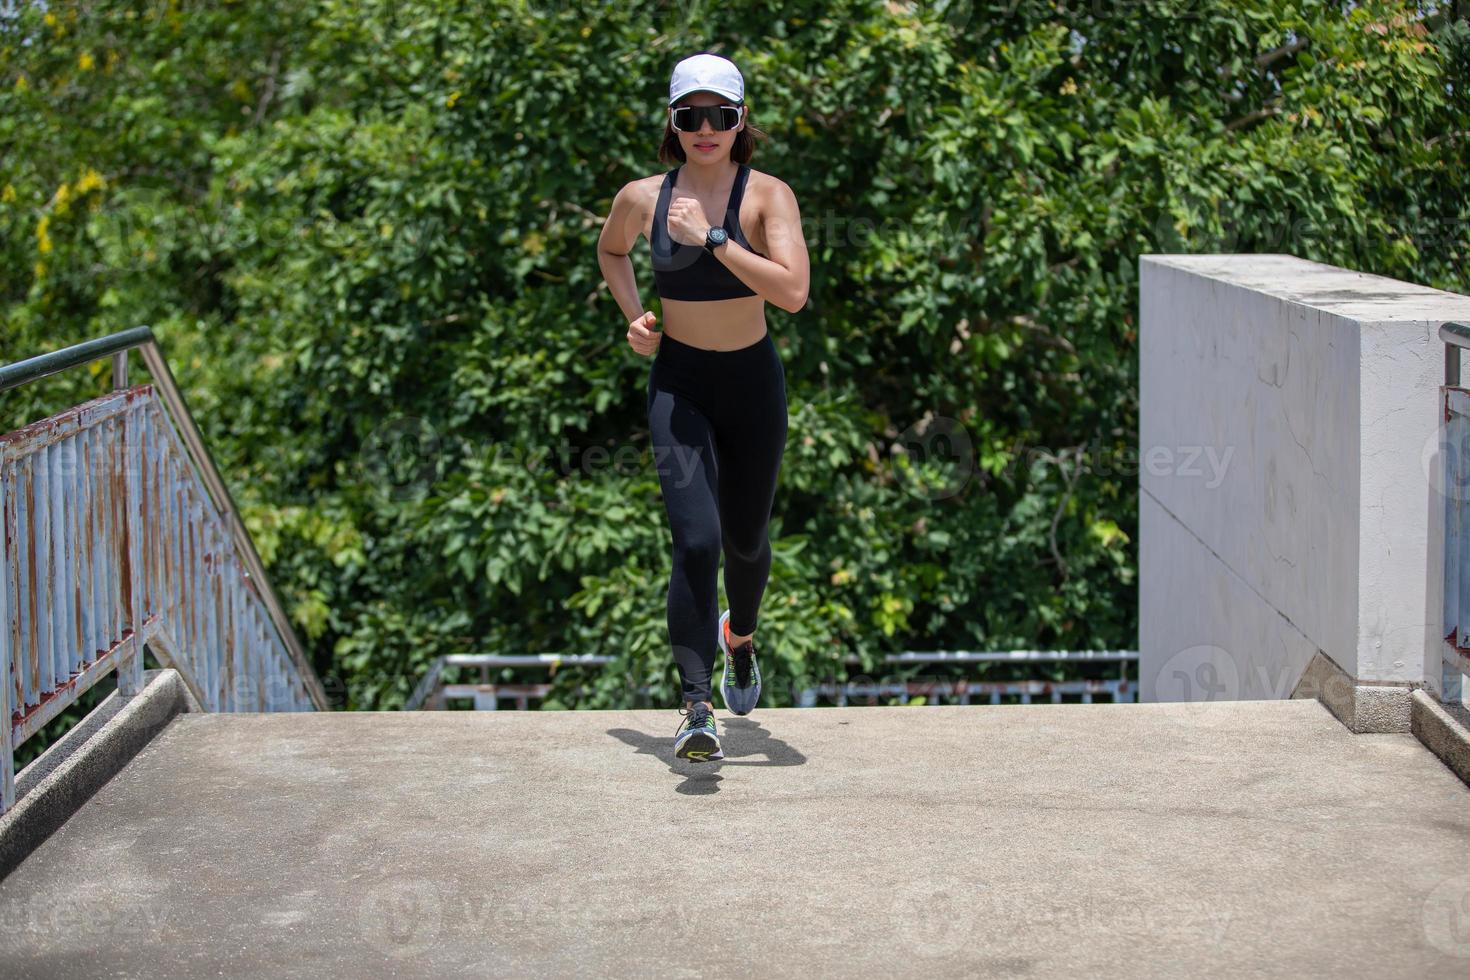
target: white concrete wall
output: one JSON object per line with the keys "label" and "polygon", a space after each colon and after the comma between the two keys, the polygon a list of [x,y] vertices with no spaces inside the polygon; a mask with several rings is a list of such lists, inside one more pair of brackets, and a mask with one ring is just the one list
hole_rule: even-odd
{"label": "white concrete wall", "polygon": [[1288,697],[1315,651],[1322,650],[1361,684],[1422,684],[1439,670],[1442,499],[1430,479],[1438,447],[1437,399],[1444,361],[1436,330],[1444,320],[1470,321],[1470,298],[1285,256],[1155,256],[1140,259],[1140,685],[1144,701],[1212,699]]}

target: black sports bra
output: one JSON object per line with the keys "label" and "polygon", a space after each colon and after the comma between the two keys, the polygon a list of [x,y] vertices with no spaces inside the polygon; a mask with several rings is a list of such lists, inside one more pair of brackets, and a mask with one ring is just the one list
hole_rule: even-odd
{"label": "black sports bra", "polygon": [[[670,197],[681,166],[665,174],[656,206],[651,229],[650,244],[656,290],[661,298],[688,301],[706,301],[758,295],[714,256],[701,246],[692,246],[673,241],[668,232],[667,219]],[[748,165],[740,164],[731,192],[722,225],[732,240],[754,252],[740,228],[738,215],[749,173]]]}

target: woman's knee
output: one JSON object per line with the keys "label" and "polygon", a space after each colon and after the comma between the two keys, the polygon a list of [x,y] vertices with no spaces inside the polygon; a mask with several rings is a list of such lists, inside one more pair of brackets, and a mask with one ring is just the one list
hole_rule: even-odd
{"label": "woman's knee", "polygon": [[683,567],[704,570],[717,570],[721,551],[721,544],[718,534],[705,529],[699,531],[675,535],[673,545],[673,554],[674,562]]}
{"label": "woman's knee", "polygon": [[753,564],[768,560],[770,556],[770,545],[767,527],[762,527],[757,533],[735,533],[729,534],[724,544],[727,555],[747,564]]}

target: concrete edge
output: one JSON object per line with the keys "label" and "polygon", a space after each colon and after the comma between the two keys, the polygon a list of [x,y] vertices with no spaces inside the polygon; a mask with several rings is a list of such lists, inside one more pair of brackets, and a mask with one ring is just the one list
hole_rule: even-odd
{"label": "concrete edge", "polygon": [[1323,703],[1342,724],[1354,733],[1409,733],[1412,728],[1412,695],[1417,690],[1407,685],[1360,685],[1339,665],[1319,649],[1308,664],[1291,695],[1292,699],[1315,698]]}
{"label": "concrete edge", "polygon": [[1463,781],[1470,785],[1470,713],[1463,705],[1443,704],[1425,691],[1417,690],[1411,696],[1413,734]]}
{"label": "concrete edge", "polygon": [[146,670],[143,689],[134,697],[123,699],[114,691],[62,737],[16,775],[16,804],[0,818],[0,881],[12,871],[146,745],[154,735],[180,713],[201,710],[176,669]]}

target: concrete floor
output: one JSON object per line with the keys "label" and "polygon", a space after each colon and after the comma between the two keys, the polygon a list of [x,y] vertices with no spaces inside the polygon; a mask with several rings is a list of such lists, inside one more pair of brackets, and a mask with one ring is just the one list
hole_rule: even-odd
{"label": "concrete floor", "polygon": [[704,767],[672,760],[676,711],[181,715],[0,885],[0,977],[565,976],[851,976],[855,975],[1412,977],[1470,975],[1470,790],[1411,735],[1351,735],[1314,700],[1203,705],[1074,705],[759,710],[744,720],[716,710],[728,760]]}

